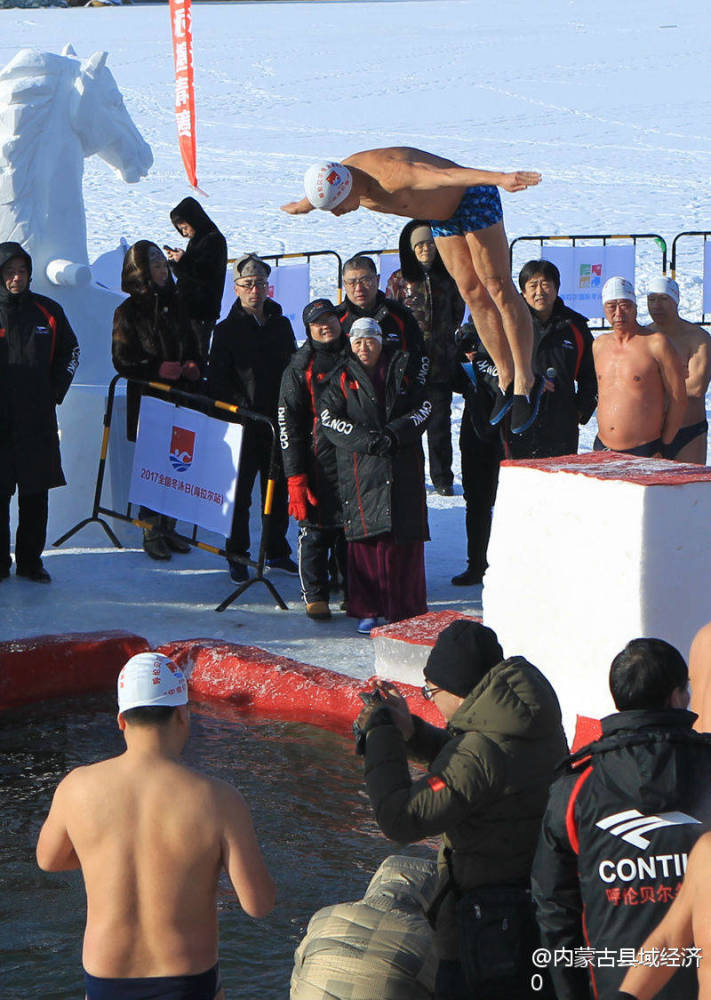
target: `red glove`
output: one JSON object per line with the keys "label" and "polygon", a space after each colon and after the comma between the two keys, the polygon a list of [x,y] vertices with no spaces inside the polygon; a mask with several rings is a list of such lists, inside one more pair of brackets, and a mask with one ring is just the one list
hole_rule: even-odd
{"label": "red glove", "polygon": [[294,475],[288,478],[288,494],[289,498],[288,513],[292,517],[297,521],[305,521],[308,516],[307,503],[313,507],[317,507],[317,499],[308,487],[308,480],[306,474]]}
{"label": "red glove", "polygon": [[164,361],[160,366],[158,373],[159,376],[170,381],[177,381],[181,375],[182,367],[180,363],[176,361]]}
{"label": "red glove", "polygon": [[188,361],[182,365],[182,376],[190,381],[198,381],[201,377],[201,373],[197,364],[193,361]]}

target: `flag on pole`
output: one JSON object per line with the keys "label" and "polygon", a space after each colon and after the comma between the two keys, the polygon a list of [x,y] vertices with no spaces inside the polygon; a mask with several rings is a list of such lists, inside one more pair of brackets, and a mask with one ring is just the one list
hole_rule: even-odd
{"label": "flag on pole", "polygon": [[177,130],[181,154],[188,180],[193,188],[197,188],[194,80],[191,16],[191,0],[170,0],[170,11],[172,31],[175,74],[175,103]]}

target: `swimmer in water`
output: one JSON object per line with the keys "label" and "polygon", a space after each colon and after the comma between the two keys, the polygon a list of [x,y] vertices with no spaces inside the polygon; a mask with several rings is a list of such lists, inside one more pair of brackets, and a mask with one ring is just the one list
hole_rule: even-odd
{"label": "swimmer in water", "polygon": [[82,870],[87,898],[87,919],[83,948],[87,1000],[118,1000],[143,996],[187,1000],[224,1000],[218,965],[217,882],[224,869],[243,909],[252,917],[263,917],[274,907],[275,887],[259,849],[248,807],[240,793],[226,782],[200,775],[178,760],[190,734],[187,681],[173,662],[159,653],[141,653],[128,660],[118,678],[118,724],[126,739],[126,750],[120,756],[71,771],[58,785],[35,849],[38,863],[44,871]]}
{"label": "swimmer in water", "polygon": [[469,308],[482,342],[496,365],[501,393],[490,416],[495,425],[511,410],[511,430],[520,434],[536,420],[544,379],[534,377],[532,365],[533,329],[530,314],[511,278],[508,248],[498,187],[513,193],[538,184],[542,175],[532,171],[498,172],[464,167],[442,157],[411,147],[392,147],[355,153],[341,162],[312,165],[305,174],[305,198],[281,206],[288,214],[301,215],[320,208],[337,216],[365,207],[373,211],[429,221],[439,254]]}

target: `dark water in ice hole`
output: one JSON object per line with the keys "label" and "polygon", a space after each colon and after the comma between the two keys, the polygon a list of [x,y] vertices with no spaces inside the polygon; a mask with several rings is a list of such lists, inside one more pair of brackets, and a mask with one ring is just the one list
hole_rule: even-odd
{"label": "dark water in ice hole", "polygon": [[[287,998],[294,951],[313,912],[323,906],[362,897],[372,872],[388,854],[399,852],[431,857],[433,843],[402,849],[388,842],[377,829],[364,787],[361,762],[347,737],[300,723],[268,720],[245,714],[222,702],[192,703],[192,735],[184,758],[194,766],[238,785],[250,805],[262,850],[278,886],[278,903],[272,915],[258,922],[244,915],[225,884],[219,896],[222,976],[228,1000],[274,1000]],[[57,783],[71,768],[117,754],[124,746],[115,722],[115,702],[112,694],[54,701],[0,713],[0,995],[3,1000],[83,998],[81,951],[85,904],[80,872],[45,874],[36,867],[33,847]]]}

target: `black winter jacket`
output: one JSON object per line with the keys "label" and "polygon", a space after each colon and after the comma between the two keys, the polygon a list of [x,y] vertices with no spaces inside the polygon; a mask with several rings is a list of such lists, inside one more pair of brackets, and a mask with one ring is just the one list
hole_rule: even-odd
{"label": "black winter jacket", "polygon": [[[689,852],[711,818],[711,736],[692,731],[695,714],[678,709],[655,711],[625,711],[602,719],[603,737],[571,757],[566,773],[552,784],[533,867],[532,885],[543,946],[550,949],[607,948],[617,956],[615,963],[597,963],[589,969],[566,967],[563,959],[550,969],[558,1000],[591,1000],[593,981],[599,1000],[615,999],[626,970],[619,963],[620,948],[632,956],[663,917],[679,889]],[[696,969],[681,969],[658,995],[666,1000],[690,1000],[697,995]]]}
{"label": "black winter jacket", "polygon": [[430,382],[450,384],[456,351],[454,333],[464,317],[465,305],[454,280],[447,272],[438,251],[430,268],[426,270],[418,260],[410,244],[412,230],[424,223],[418,220],[411,220],[402,230],[399,242],[399,254],[401,267],[390,276],[386,291],[388,299],[396,301],[411,311],[423,333],[425,348],[430,361]]}
{"label": "black winter jacket", "polygon": [[529,430],[519,435],[509,435],[510,458],[539,458],[578,453],[578,425],[587,423],[597,406],[597,382],[592,353],[593,338],[585,318],[565,305],[562,299],[557,298],[550,318],[544,325],[532,314],[534,330],[533,365],[535,373],[543,375],[549,367],[556,368],[555,392],[545,392],[542,398],[539,418]]}
{"label": "black winter jacket", "polygon": [[237,298],[225,320],[218,324],[213,335],[208,368],[208,393],[211,398],[235,404],[266,416],[276,423],[282,375],[296,349],[296,343],[290,320],[283,316],[281,306],[268,298],[264,305],[265,324],[261,326],[252,314],[245,311]]}
{"label": "black winter jacket", "polygon": [[[373,318],[379,323],[383,336],[383,346],[405,351],[418,358],[426,356],[423,334],[413,314],[399,303],[387,298],[382,291],[378,291],[374,306],[368,310],[362,309],[346,298],[338,308],[338,318],[345,333],[349,334],[350,329],[356,319],[363,317]],[[426,369],[429,371],[429,361]]]}
{"label": "black winter jacket", "polygon": [[[159,367],[165,361],[176,361],[182,364],[192,361],[202,368],[200,343],[197,334],[193,331],[171,278],[166,288],[159,288],[150,281],[147,252],[140,261],[136,255],[139,266],[134,282],[127,285],[130,295],[114,312],[112,338],[112,359],[116,371],[125,378],[147,381],[159,380]],[[142,387],[130,381],[127,387],[127,439],[134,441],[136,437]],[[183,391],[200,391],[200,382],[181,379],[168,384]]]}
{"label": "black winter jacket", "polygon": [[[320,427],[327,438],[337,446],[338,481],[343,509],[345,535],[348,540],[364,539],[391,532],[396,542],[422,541],[429,538],[424,480],[424,461],[421,438],[431,413],[431,405],[426,392],[426,359],[400,351],[382,353],[387,365],[385,380],[385,406],[382,410],[368,372],[353,355],[341,370],[334,372],[320,399]],[[381,445],[383,432],[386,428],[396,442],[394,453],[383,456],[373,452]]]}
{"label": "black winter jacket", "polygon": [[[29,288],[21,294],[11,294],[0,282],[0,493],[13,494],[16,484],[22,493],[36,493],[66,484],[61,466],[55,406],[62,402],[78,367],[79,351],[77,339],[60,305],[49,298],[35,293]],[[31,268],[30,258],[16,243],[0,244],[0,269],[14,256],[25,255]]]}
{"label": "black winter jacket", "polygon": [[195,234],[189,241],[180,261],[169,263],[177,279],[179,292],[191,319],[216,321],[219,316],[224,288],[227,264],[227,245],[224,237],[196,199],[187,196],[169,213],[177,230],[180,220],[189,223],[195,230]]}
{"label": "black winter jacket", "polygon": [[333,370],[342,364],[351,351],[343,334],[336,342],[323,344],[308,339],[292,358],[282,377],[278,416],[283,465],[286,477],[307,473],[309,487],[318,500],[316,508],[309,507],[309,517],[305,523],[318,527],[340,527],[344,523],[338,487],[337,455],[336,448],[326,436],[318,422],[319,400]]}

